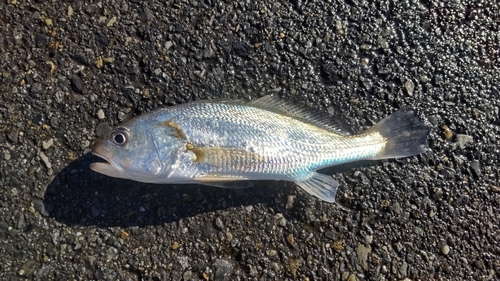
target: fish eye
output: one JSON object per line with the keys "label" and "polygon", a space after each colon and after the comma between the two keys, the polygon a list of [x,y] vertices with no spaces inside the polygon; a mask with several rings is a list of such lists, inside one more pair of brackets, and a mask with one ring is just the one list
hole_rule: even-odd
{"label": "fish eye", "polygon": [[115,145],[122,146],[126,144],[128,140],[129,136],[128,137],[128,132],[122,129],[120,129],[115,132],[111,134],[111,140]]}

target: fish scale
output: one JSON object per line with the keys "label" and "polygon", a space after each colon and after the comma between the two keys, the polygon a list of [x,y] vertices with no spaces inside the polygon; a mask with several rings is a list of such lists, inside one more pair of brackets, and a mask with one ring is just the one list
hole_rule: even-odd
{"label": "fish scale", "polygon": [[223,187],[248,186],[246,182],[233,182],[253,180],[283,180],[295,182],[306,191],[328,202],[334,202],[338,183],[331,176],[320,174],[316,170],[343,163],[364,159],[380,159],[412,156],[424,152],[427,148],[427,137],[429,130],[411,107],[405,107],[389,116],[361,134],[350,135],[342,131],[340,123],[333,121],[322,113],[314,112],[307,108],[272,96],[267,96],[251,102],[229,100],[221,101],[199,101],[157,110],[123,123],[101,137],[92,148],[92,152],[108,162],[91,164],[91,168],[106,175],[153,183],[197,183]]}

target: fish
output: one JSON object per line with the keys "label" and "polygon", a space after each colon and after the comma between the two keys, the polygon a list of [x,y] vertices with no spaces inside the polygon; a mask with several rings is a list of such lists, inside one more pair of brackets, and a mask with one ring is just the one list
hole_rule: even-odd
{"label": "fish", "polygon": [[127,179],[148,183],[165,184],[197,184],[233,188],[251,186],[251,180],[278,180],[294,182],[306,192],[326,202],[334,203],[339,183],[332,176],[317,172],[324,168],[353,161],[408,157],[420,154],[428,150],[427,138],[430,130],[412,106],[403,107],[359,134],[352,134],[346,129],[344,121],[297,103],[269,95],[252,101],[234,100],[208,100],[191,102],[159,109],[133,118],[113,128],[98,139],[91,148],[91,153],[102,159],[89,165],[93,171],[112,177]]}

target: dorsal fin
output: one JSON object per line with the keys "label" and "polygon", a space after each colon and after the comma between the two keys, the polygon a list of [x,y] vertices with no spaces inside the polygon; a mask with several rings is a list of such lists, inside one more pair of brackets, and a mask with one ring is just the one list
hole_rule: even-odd
{"label": "dorsal fin", "polygon": [[306,122],[330,131],[345,135],[349,135],[352,134],[352,130],[344,120],[340,118],[334,118],[325,112],[315,111],[311,108],[307,106],[284,100],[284,99],[271,95],[267,95],[256,100],[248,102],[247,105],[271,111],[288,116],[301,121]]}

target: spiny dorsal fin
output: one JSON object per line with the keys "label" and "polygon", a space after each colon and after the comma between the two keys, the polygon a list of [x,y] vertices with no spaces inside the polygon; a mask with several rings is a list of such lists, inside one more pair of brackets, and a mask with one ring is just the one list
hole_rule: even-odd
{"label": "spiny dorsal fin", "polygon": [[333,132],[345,135],[353,134],[351,128],[340,118],[335,118],[324,112],[315,111],[311,108],[307,106],[284,100],[284,99],[270,95],[268,95],[256,100],[248,102],[247,105],[271,111],[291,117],[295,119],[303,121]]}

